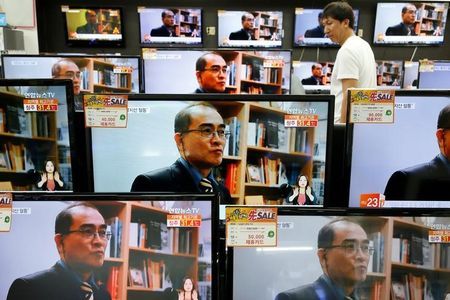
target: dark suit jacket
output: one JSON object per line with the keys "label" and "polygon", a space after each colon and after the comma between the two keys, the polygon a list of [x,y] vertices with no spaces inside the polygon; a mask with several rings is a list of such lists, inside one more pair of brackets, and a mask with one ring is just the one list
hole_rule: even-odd
{"label": "dark suit jacket", "polygon": [[[164,26],[160,26],[162,27],[155,28],[151,30],[150,35],[154,37],[169,37],[171,36],[171,32]],[[174,33],[172,33],[172,36],[174,36]]]}
{"label": "dark suit jacket", "polygon": [[[385,34],[387,35],[396,36],[407,36],[409,31],[408,28],[404,23],[400,23],[400,24],[394,26],[388,27]],[[410,35],[416,35],[416,34],[412,27]]]}
{"label": "dark suit jacket", "polygon": [[86,23],[87,24],[77,27],[76,32],[82,34],[95,34],[99,33],[97,24],[91,26],[90,24]]}
{"label": "dark suit jacket", "polygon": [[323,277],[321,276],[314,282],[310,284],[288,290],[278,294],[274,300],[343,300],[344,298],[339,296],[333,288],[329,285],[327,283]]}
{"label": "dark suit jacket", "polygon": [[205,93],[202,89],[198,88],[193,92],[196,93]]}
{"label": "dark suit jacket", "polygon": [[429,162],[398,171],[392,174],[388,182],[384,193],[387,200],[450,200],[450,190],[448,187],[450,183],[450,173],[448,169],[440,158],[437,156]]}
{"label": "dark suit jacket", "polygon": [[[175,163],[168,167],[148,172],[137,176],[134,181],[131,188],[131,192],[163,192],[186,193],[202,193],[198,186],[195,183],[189,171],[178,159]],[[212,181],[214,192],[216,190],[221,204],[232,204],[230,193],[226,187],[221,184],[217,184]]]}
{"label": "dark suit jacket", "polygon": [[[70,273],[57,263],[54,266],[47,270],[42,271],[16,279],[11,286],[7,296],[7,300],[73,300],[83,300],[79,283],[76,281]],[[94,292],[94,299],[99,300],[110,300],[111,298],[108,292],[102,285],[100,288]]]}
{"label": "dark suit jacket", "polygon": [[[230,33],[229,38],[231,40],[255,40],[255,39],[254,35],[250,34],[246,31],[243,29],[240,30],[235,32]],[[249,37],[250,35],[250,39]]]}
{"label": "dark suit jacket", "polygon": [[318,82],[314,76],[311,76],[311,77],[303,79],[302,79],[301,83],[304,85],[322,85],[322,81],[320,79]]}
{"label": "dark suit jacket", "polygon": [[325,34],[323,28],[324,27],[318,26],[316,28],[310,29],[305,31],[304,37],[309,38],[321,38],[325,37]]}

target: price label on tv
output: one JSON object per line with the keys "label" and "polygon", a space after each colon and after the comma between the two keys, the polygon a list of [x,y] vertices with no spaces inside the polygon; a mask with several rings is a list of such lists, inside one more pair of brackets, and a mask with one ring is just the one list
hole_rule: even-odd
{"label": "price label on tv", "polygon": [[58,100],[56,99],[43,99],[39,98],[41,99],[24,99],[23,103],[25,112],[53,112],[58,111]]}
{"label": "price label on tv", "polygon": [[350,89],[350,115],[349,122],[352,123],[394,123],[395,90],[377,90],[355,89]]}
{"label": "price label on tv", "polygon": [[430,243],[450,243],[450,230],[430,230],[428,235],[429,237],[429,239],[428,239]]}
{"label": "price label on tv", "polygon": [[88,127],[111,128],[127,128],[128,110],[128,95],[83,95],[84,110],[85,118],[85,126]]}
{"label": "price label on tv", "polygon": [[172,215],[167,215],[167,227],[200,227],[201,225],[201,215],[195,214],[170,214]]}
{"label": "price label on tv", "polygon": [[360,207],[363,208],[380,208],[384,206],[385,201],[385,197],[383,194],[377,193],[372,193],[370,194],[361,194],[360,197]]}
{"label": "price label on tv", "polygon": [[298,115],[288,114],[289,115],[285,115],[285,118],[284,123],[285,127],[317,127],[318,125],[318,120],[319,116],[318,115],[308,114],[302,114]]}
{"label": "price label on tv", "polygon": [[133,72],[133,68],[129,66],[115,66],[113,70],[113,73],[118,74],[129,74]]}
{"label": "price label on tv", "polygon": [[12,193],[0,193],[0,232],[9,232],[10,230],[12,218]]}
{"label": "price label on tv", "polygon": [[277,208],[265,208],[243,207],[226,207],[226,243],[228,247],[273,247],[277,246]]}

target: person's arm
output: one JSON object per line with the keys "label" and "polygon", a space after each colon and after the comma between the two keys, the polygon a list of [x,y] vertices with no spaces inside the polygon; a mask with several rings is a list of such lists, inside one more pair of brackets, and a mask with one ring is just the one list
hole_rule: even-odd
{"label": "person's arm", "polygon": [[40,189],[47,180],[47,176],[46,173],[42,173],[44,174],[41,174],[41,182],[40,180],[37,184],[37,185]]}
{"label": "person's arm", "polygon": [[349,88],[352,88],[357,86],[358,81],[355,79],[343,79],[341,80],[342,84],[342,97],[341,116],[341,123],[346,123],[347,119],[347,100],[348,98],[347,93]]}
{"label": "person's arm", "polygon": [[288,202],[291,202],[291,204],[298,195],[299,191],[298,187],[297,186],[294,190],[292,195],[290,197],[289,195]]}
{"label": "person's arm", "polygon": [[64,182],[63,182],[61,177],[60,176],[59,172],[55,171],[54,175],[54,179],[56,183],[57,182],[59,186],[59,188],[62,188],[64,186]]}

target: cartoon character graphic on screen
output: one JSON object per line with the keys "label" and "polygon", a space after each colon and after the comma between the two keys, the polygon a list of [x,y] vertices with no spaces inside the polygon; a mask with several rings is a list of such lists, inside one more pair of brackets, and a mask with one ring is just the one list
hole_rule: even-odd
{"label": "cartoon character graphic on screen", "polygon": [[366,280],[368,263],[374,250],[370,245],[366,232],[360,225],[347,218],[337,218],[326,224],[321,228],[318,234],[317,254],[323,273],[319,278],[312,283],[297,287],[291,289],[280,293],[276,296],[275,300],[295,300],[299,299],[318,300],[324,299],[329,300],[359,299],[357,286]]}
{"label": "cartoon character graphic on screen", "polygon": [[195,287],[195,284],[192,278],[188,277],[184,277],[182,283],[182,287],[179,291],[178,296],[178,300],[199,300],[200,298],[197,291]]}
{"label": "cartoon character graphic on screen", "polygon": [[316,197],[310,186],[308,178],[306,175],[300,174],[297,178],[296,186],[294,188],[292,192],[292,195],[289,196],[288,201],[288,202],[293,204],[294,205],[311,205],[315,204]]}
{"label": "cartoon character graphic on screen", "polygon": [[79,34],[97,34],[99,33],[97,19],[97,15],[96,11],[92,10],[86,10],[85,14],[86,24],[81,26],[77,27],[76,32]]}
{"label": "cartoon character graphic on screen", "polygon": [[437,140],[440,152],[435,158],[428,162],[397,171],[392,174],[387,183],[384,194],[387,200],[446,200],[450,199],[450,190],[448,187],[450,183],[450,105],[446,105],[439,113],[437,124],[437,129],[435,133]]}
{"label": "cartoon character graphic on screen", "polygon": [[64,186],[64,183],[58,171],[55,170],[55,166],[52,160],[47,160],[45,163],[45,169],[41,174],[39,182],[37,183],[37,187],[43,190],[44,191],[49,191],[62,190]]}

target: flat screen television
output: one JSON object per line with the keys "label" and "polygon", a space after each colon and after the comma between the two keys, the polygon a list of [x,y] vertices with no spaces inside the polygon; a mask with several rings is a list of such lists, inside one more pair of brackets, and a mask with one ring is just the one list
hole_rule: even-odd
{"label": "flat screen television", "polygon": [[[106,233],[111,234],[109,240],[103,239],[99,236],[84,237],[85,233],[77,232],[62,235],[65,242],[66,256],[65,261],[69,267],[76,268],[77,260],[88,259],[97,266],[94,273],[95,282],[102,289],[106,289],[113,299],[140,299],[144,297],[155,299],[177,298],[185,277],[190,278],[200,299],[216,300],[218,269],[216,264],[217,236],[215,232],[217,218],[217,209],[213,197],[204,195],[129,195],[69,194],[71,195],[52,194],[51,196],[17,195],[13,202],[10,232],[0,232],[0,239],[4,253],[0,261],[4,272],[0,286],[0,298],[5,299],[14,280],[36,272],[51,269],[61,259],[56,246],[55,222],[56,216],[62,211],[75,203],[86,202],[98,209],[101,219],[98,230],[106,224]],[[74,244],[68,245],[70,239],[73,243],[75,239],[94,239],[89,244],[98,251],[93,258],[83,252],[83,248],[79,245],[77,257],[69,253]],[[38,283],[34,283],[33,290],[28,290],[23,285],[9,296],[23,299],[27,298],[48,299],[46,295],[39,294]],[[81,223],[75,215],[69,229],[77,231],[76,222]],[[70,212],[76,210],[80,214],[93,208],[75,207]],[[88,229],[98,224],[81,224]],[[55,286],[52,291],[57,295],[61,289]],[[66,275],[55,270],[60,277]],[[93,220],[86,217],[85,222]],[[18,292],[24,293],[20,298]]]}
{"label": "flat screen television", "polygon": [[66,40],[68,45],[73,46],[86,46],[93,47],[100,46],[111,47],[124,46],[124,38],[122,12],[122,8],[104,7],[70,6],[63,5],[61,9],[64,19]]}
{"label": "flat screen television", "polygon": [[252,10],[248,11],[226,10],[218,10],[218,47],[281,47],[284,33],[283,28],[283,11],[262,11]]}
{"label": "flat screen television", "polygon": [[424,66],[424,63],[422,62],[422,66],[419,66],[418,87],[421,89],[450,89],[450,61],[432,61],[430,65],[429,61],[427,66]]}
{"label": "flat screen television", "polygon": [[404,72],[404,61],[391,60],[387,61],[388,60],[377,60],[377,86],[382,88],[391,89],[399,89],[403,86]]}
{"label": "flat screen television", "polygon": [[293,61],[293,71],[292,76],[296,76],[299,78],[302,85],[305,90],[306,94],[330,94],[330,83],[334,62],[325,62],[303,61]]}
{"label": "flat screen television", "polygon": [[221,72],[217,80],[218,90],[223,90],[223,93],[240,94],[288,94],[290,90],[291,62],[291,51],[284,50],[280,51],[267,51],[215,50],[191,50],[147,49],[143,48],[145,92],[155,94],[187,94],[198,92],[199,85],[196,70],[196,63],[199,58],[208,53],[218,54],[224,59],[227,66],[226,72]]}
{"label": "flat screen television", "polygon": [[[316,47],[333,46],[337,46],[337,44],[332,42],[325,34],[323,30],[322,21],[322,13],[323,9],[318,9],[296,8],[295,13],[294,45],[302,47]],[[359,10],[354,8],[354,25],[353,25],[355,33],[357,33],[359,16]]]}
{"label": "flat screen television", "polygon": [[[450,177],[439,172],[439,168],[429,169],[420,167],[428,166],[432,167],[440,152],[437,136],[437,122],[440,111],[450,103],[450,96],[448,91],[433,91],[401,90],[396,92],[395,101],[394,124],[354,124],[348,128],[348,145],[349,191],[349,207],[360,207],[361,194],[384,194],[386,201],[391,200],[450,200],[447,185]],[[417,171],[427,169],[428,174],[424,178]]]}
{"label": "flat screen television", "polygon": [[404,64],[404,73],[403,88],[406,89],[416,89],[418,86],[419,66],[419,62],[409,61],[405,61]]}
{"label": "flat screen television", "polygon": [[[442,231],[447,230],[450,219],[448,209],[434,210],[401,209],[345,210],[289,209],[285,207],[278,209],[277,247],[239,247],[229,248],[226,255],[228,263],[227,274],[226,299],[259,299],[263,300],[296,299],[344,299],[344,295],[340,296],[329,279],[333,280],[335,288],[342,287],[338,280],[345,282],[346,295],[351,294],[353,299],[409,299],[406,295],[414,293],[420,299],[444,299],[449,292],[450,248]],[[335,234],[327,236],[325,230],[318,244],[319,231],[330,226]],[[329,277],[324,277],[324,270],[328,271]],[[324,226],[333,221],[334,225]]]}
{"label": "flat screen television", "polygon": [[[91,129],[91,141],[93,180],[93,191],[98,192],[126,192],[130,190],[136,177],[140,174],[172,165],[180,156],[174,137],[174,123],[175,115],[188,105],[206,101],[216,107],[226,125],[225,130],[231,134],[222,148],[221,163],[213,171],[216,181],[223,183],[229,190],[233,203],[251,203],[255,201],[261,204],[279,204],[292,205],[294,198],[289,202],[287,197],[292,195],[299,175],[306,175],[310,186],[315,195],[312,205],[331,205],[328,182],[329,178],[329,160],[333,119],[333,97],[328,95],[298,97],[292,96],[278,96],[274,98],[269,96],[211,95],[142,95],[129,95],[129,115],[127,129]],[[295,118],[316,120],[307,127],[306,123],[290,124],[285,122]],[[162,191],[170,192],[167,188],[161,187]],[[160,186],[151,186],[152,191]],[[301,127],[288,128],[292,125]]]}
{"label": "flat screen television", "polygon": [[77,191],[83,178],[75,176],[80,169],[74,170],[78,167],[73,124],[73,94],[71,82],[67,80],[10,80],[0,79],[0,92],[2,100],[0,106],[0,191]]}
{"label": "flat screen television", "polygon": [[202,45],[202,10],[199,8],[162,8],[138,7],[140,26],[140,43],[143,45],[150,45],[155,46],[159,45],[164,46],[169,46],[175,43],[177,46],[185,44],[186,46]]}
{"label": "flat screen television", "polygon": [[140,93],[141,61],[138,56],[126,56],[100,55],[96,56],[88,55],[78,55],[62,54],[60,55],[2,55],[2,67],[3,77],[8,79],[23,78],[69,78],[74,80],[75,108],[77,111],[82,110],[82,102],[80,94],[87,93]]}
{"label": "flat screen television", "polygon": [[444,41],[446,23],[448,8],[448,2],[399,2],[391,3],[381,2],[377,4],[377,10],[374,31],[374,44],[387,45],[442,45]]}

